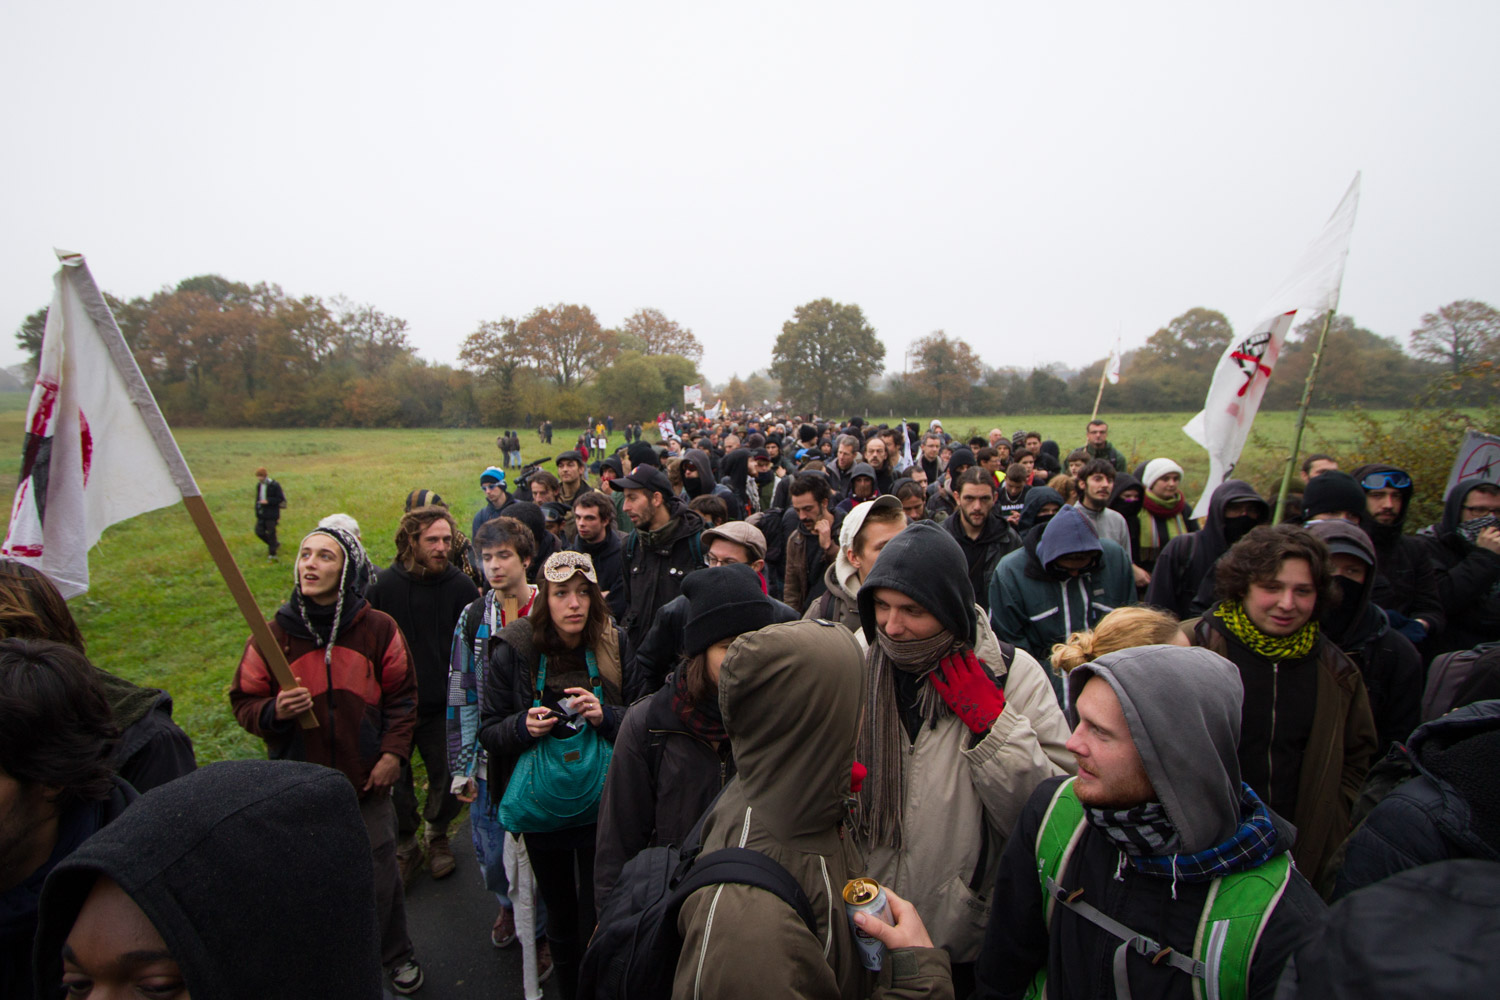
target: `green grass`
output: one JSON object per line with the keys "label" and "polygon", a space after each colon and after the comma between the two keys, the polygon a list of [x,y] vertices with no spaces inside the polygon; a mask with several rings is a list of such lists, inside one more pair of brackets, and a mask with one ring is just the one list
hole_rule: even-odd
{"label": "green grass", "polygon": [[[357,519],[373,559],[384,566],[395,556],[393,538],[405,495],[417,487],[435,490],[448,501],[464,531],[483,500],[478,472],[499,460],[494,430],[369,430],[347,429],[245,430],[183,429],[176,436],[208,504],[264,612],[269,616],[290,592],[296,543],[324,515],[344,511]],[[176,700],[176,719],[196,742],[200,761],[261,756],[262,745],[239,729],[229,709],[226,693],[249,632],[182,506],[177,506],[138,517],[109,529],[90,558],[91,591],[70,603],[86,636],[90,657],[100,666],[139,683],[166,688]],[[1200,487],[1208,462],[1179,429],[1187,414],[1112,417],[1111,439],[1132,462],[1169,454],[1186,467],[1190,490]],[[283,484],[290,502],[281,520],[283,554],[280,563],[267,564],[264,545],[253,535],[254,468],[263,465]],[[1035,429],[1058,441],[1064,453],[1082,443],[1086,415],[1034,417],[962,417],[944,421],[951,434],[984,433],[991,427]],[[0,396],[0,438],[14,443],[0,454],[0,482],[16,481],[26,406]],[[1251,441],[1245,465],[1263,464],[1291,440],[1292,414],[1268,413],[1259,420],[1260,433],[1277,447]],[[1318,415],[1303,450],[1352,439],[1352,422],[1345,416]],[[523,454],[528,460],[566,450],[581,430],[558,428],[552,446],[540,446],[534,432],[523,433]],[[612,446],[624,441],[619,432],[611,437]]]}

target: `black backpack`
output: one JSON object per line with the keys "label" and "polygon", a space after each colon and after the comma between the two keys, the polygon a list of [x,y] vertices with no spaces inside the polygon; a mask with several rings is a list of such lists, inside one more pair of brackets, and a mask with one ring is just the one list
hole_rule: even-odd
{"label": "black backpack", "polygon": [[697,830],[687,838],[692,847],[657,847],[644,850],[624,866],[620,878],[603,905],[596,929],[581,963],[578,995],[608,1000],[641,1000],[670,997],[683,942],[676,925],[681,907],[692,893],[704,887],[727,883],[751,886],[773,893],[796,911],[811,933],[817,934],[813,907],[799,883],[780,864],[759,851],[735,847],[699,854]]}

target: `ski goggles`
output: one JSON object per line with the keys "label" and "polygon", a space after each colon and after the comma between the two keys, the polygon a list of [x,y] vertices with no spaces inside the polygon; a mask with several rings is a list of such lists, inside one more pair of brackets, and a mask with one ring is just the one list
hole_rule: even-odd
{"label": "ski goggles", "polygon": [[1405,472],[1397,471],[1368,473],[1361,481],[1361,486],[1366,490],[1376,490],[1390,488],[1401,490],[1410,488],[1413,484],[1410,478]]}
{"label": "ski goggles", "polygon": [[591,558],[585,553],[573,551],[558,551],[547,558],[542,571],[545,579],[554,584],[561,584],[572,578],[575,574],[580,573],[588,580],[597,585],[598,581],[596,572]]}

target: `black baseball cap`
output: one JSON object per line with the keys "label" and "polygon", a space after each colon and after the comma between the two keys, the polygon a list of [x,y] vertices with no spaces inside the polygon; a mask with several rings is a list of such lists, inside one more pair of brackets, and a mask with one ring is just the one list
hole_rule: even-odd
{"label": "black baseball cap", "polygon": [[639,465],[634,468],[629,476],[617,478],[612,483],[613,488],[618,490],[635,489],[661,493],[666,498],[674,495],[670,480],[661,470],[651,465]]}

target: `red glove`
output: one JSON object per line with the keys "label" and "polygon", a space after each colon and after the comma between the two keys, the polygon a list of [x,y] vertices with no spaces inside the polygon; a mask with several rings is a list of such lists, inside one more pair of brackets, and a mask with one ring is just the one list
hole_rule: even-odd
{"label": "red glove", "polygon": [[963,652],[945,657],[933,675],[933,683],[941,697],[971,731],[977,734],[985,734],[1004,709],[1005,701],[1004,694],[971,649]]}
{"label": "red glove", "polygon": [[861,792],[862,786],[868,772],[866,766],[856,760],[853,763],[851,770],[851,793],[856,794]]}

